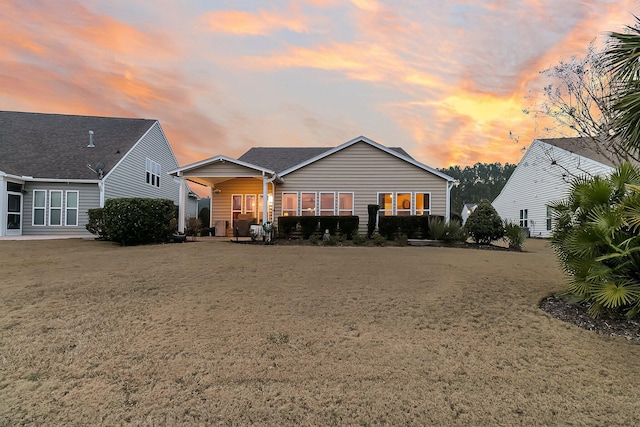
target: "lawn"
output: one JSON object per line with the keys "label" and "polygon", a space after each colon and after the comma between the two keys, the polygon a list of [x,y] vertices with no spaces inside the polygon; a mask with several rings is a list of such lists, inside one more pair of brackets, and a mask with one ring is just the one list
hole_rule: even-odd
{"label": "lawn", "polygon": [[0,425],[274,425],[602,425],[636,425],[640,423],[638,380],[640,376],[640,343],[624,339],[602,336],[559,321],[536,307],[540,299],[563,288],[566,280],[545,240],[527,240],[525,253],[454,248],[414,247],[312,247],[247,245],[207,241],[168,245],[125,247],[85,239],[49,241],[0,241]]}

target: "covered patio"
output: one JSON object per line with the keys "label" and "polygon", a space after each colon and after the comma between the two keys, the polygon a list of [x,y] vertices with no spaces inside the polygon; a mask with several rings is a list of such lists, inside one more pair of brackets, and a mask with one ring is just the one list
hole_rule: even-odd
{"label": "covered patio", "polygon": [[[274,219],[274,207],[275,185],[284,182],[275,171],[225,156],[220,155],[178,168],[168,172],[183,184],[185,180],[208,187],[210,192],[210,222],[202,226],[216,227],[216,236],[233,235],[233,222],[239,218],[249,219],[257,224],[261,224]],[[181,191],[179,198],[179,232],[185,232],[185,212],[186,202],[185,185],[180,185]],[[222,226],[224,231],[219,231]]]}

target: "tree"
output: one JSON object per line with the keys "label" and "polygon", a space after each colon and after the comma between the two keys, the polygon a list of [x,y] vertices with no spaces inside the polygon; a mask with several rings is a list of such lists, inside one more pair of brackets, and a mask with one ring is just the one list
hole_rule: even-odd
{"label": "tree", "polygon": [[[612,76],[612,93],[613,127],[617,139],[630,156],[636,160],[640,157],[640,36],[640,28],[627,26],[627,33],[610,32],[609,37],[609,42],[604,54],[605,64]],[[640,19],[636,16],[636,25],[640,25]]]}
{"label": "tree", "polygon": [[498,195],[517,166],[514,164],[505,163],[504,166],[500,163],[477,163],[472,166],[466,166],[464,169],[459,166],[452,166],[448,168],[438,169],[442,172],[452,177],[458,181],[457,185],[452,188],[450,196],[450,202],[451,212],[456,213],[460,213],[465,203],[478,203],[482,200],[494,200]]}
{"label": "tree", "polygon": [[543,130],[553,136],[566,137],[582,137],[588,146],[608,159],[615,164],[634,158],[614,135],[613,85],[604,52],[596,49],[592,41],[583,59],[575,57],[539,72],[551,82],[542,89],[531,94],[527,97],[535,101],[534,106],[523,111],[536,119],[550,119],[555,125],[544,126]]}
{"label": "tree", "polygon": [[640,310],[640,191],[640,167],[624,162],[608,177],[580,177],[573,180],[568,198],[551,206],[555,210],[556,224],[552,236],[551,243],[561,262],[564,271],[572,277],[567,293],[576,299],[590,304],[589,312],[596,317],[603,310],[626,310],[628,316],[635,316]]}
{"label": "tree", "polygon": [[501,218],[488,200],[483,200],[478,205],[476,209],[471,213],[466,222],[465,225],[469,235],[476,243],[483,244],[489,244],[493,241],[501,239],[505,236],[505,230],[503,222]]}

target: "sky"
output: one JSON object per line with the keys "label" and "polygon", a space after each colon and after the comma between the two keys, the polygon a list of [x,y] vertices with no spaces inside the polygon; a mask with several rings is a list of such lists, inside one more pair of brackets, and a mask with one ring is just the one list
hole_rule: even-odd
{"label": "sky", "polygon": [[550,83],[539,72],[562,61],[584,56],[591,40],[601,44],[609,31],[623,31],[640,13],[640,0],[471,0],[449,1],[423,0],[276,0],[272,1],[206,0],[0,0],[0,110],[158,119],[181,166],[221,154],[237,158],[253,146],[336,146],[361,135],[387,146],[404,148],[414,159],[435,168],[486,162],[517,163],[533,138],[548,137],[532,117],[523,113],[543,86]]}

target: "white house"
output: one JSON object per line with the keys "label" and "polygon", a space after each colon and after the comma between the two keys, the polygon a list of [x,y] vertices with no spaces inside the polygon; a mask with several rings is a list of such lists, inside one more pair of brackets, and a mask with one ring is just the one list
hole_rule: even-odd
{"label": "white house", "polygon": [[493,202],[493,206],[502,218],[528,229],[531,237],[550,237],[553,225],[552,214],[549,204],[567,197],[572,179],[578,176],[604,176],[610,174],[614,169],[613,163],[589,144],[591,140],[586,138],[557,138],[555,139],[540,139],[534,140],[500,193]]}
{"label": "white house", "polygon": [[187,187],[180,189],[180,181],[166,174],[179,165],[157,120],[0,111],[0,236],[23,235],[66,235],[91,236],[85,228],[89,209],[103,206],[106,199],[122,197],[168,198],[178,203],[181,192],[193,204]]}

